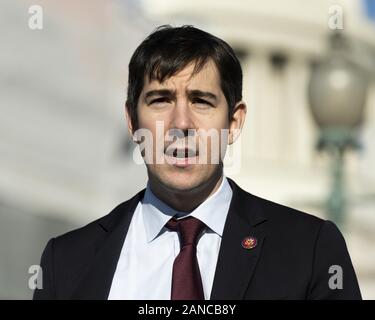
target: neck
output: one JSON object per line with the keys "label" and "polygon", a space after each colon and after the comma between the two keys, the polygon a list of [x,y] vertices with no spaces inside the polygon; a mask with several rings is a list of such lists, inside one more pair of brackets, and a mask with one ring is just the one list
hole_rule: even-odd
{"label": "neck", "polygon": [[161,184],[153,178],[149,177],[149,183],[151,190],[155,196],[175,210],[185,212],[191,212],[209,197],[218,190],[223,179],[223,174],[221,170],[220,172],[214,175],[206,182],[195,188],[191,190],[179,190],[171,189]]}

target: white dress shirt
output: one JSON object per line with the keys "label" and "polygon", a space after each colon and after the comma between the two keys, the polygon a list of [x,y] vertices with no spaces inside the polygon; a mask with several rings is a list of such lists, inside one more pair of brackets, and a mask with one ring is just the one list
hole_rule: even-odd
{"label": "white dress shirt", "polygon": [[232,190],[225,176],[224,176],[221,184],[217,191],[208,198],[193,211],[189,213],[179,212],[171,208],[155,196],[148,185],[143,199],[137,206],[133,215],[116,268],[108,298],[109,300],[124,299],[146,300],[151,299],[169,300],[171,296],[172,272],[174,259],[180,253],[180,244],[177,232],[171,231],[164,226],[171,217],[177,215],[177,217],[193,216],[203,222],[208,226],[199,240],[197,247],[197,257],[200,269],[205,299],[209,299],[211,292],[223,231],[232,196]]}

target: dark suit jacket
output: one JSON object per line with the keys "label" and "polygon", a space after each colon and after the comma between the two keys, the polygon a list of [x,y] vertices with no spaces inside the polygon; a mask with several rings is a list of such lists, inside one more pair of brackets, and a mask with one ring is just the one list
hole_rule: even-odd
{"label": "dark suit jacket", "polygon": [[[358,283],[344,240],[340,232],[333,223],[252,195],[243,190],[231,180],[228,179],[233,191],[233,195],[224,230],[210,299],[232,299],[236,300],[247,299],[361,299]],[[41,259],[43,274],[43,289],[35,289],[34,299],[107,299],[118,260],[131,219],[137,205],[144,195],[144,189],[134,197],[118,206],[107,215],[79,229],[49,240]],[[329,289],[329,278],[335,275],[328,272],[331,265],[341,266],[343,273],[342,289]],[[244,249],[241,244],[242,240],[248,236],[256,237],[258,244],[252,249]]]}

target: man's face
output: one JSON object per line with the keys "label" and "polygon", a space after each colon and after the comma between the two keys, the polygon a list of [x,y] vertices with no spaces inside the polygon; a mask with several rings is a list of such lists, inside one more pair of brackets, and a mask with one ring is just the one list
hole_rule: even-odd
{"label": "man's face", "polygon": [[[222,166],[221,158],[217,162],[217,156],[224,154],[228,141],[227,135],[222,136],[222,129],[228,129],[230,125],[228,117],[228,104],[220,86],[220,78],[215,64],[210,60],[199,72],[193,75],[194,63],[188,66],[162,83],[156,80],[149,81],[146,76],[144,86],[139,98],[137,107],[138,123],[138,128],[149,130],[152,134],[153,144],[146,146],[152,149],[152,161],[146,161],[149,178],[166,188],[173,191],[188,191],[207,183],[214,177],[221,174]],[[215,138],[208,136],[210,132],[216,132]],[[131,124],[128,120],[129,125],[131,131]]]}

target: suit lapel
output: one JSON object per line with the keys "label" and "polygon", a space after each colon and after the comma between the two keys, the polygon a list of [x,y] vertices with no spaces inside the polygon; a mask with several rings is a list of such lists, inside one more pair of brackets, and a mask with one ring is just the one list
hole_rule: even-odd
{"label": "suit lapel", "polygon": [[[255,269],[264,242],[265,234],[257,226],[266,220],[257,204],[256,198],[248,194],[236,185],[232,180],[228,179],[233,191],[233,196],[224,229],[210,299],[212,300],[231,299],[235,300],[243,298]],[[87,263],[88,267],[70,298],[75,299],[90,299],[104,300],[108,298],[114,274],[121,251],[135,208],[144,195],[144,189],[136,195],[136,196],[117,208],[110,214],[98,221],[100,228],[104,235],[95,248],[94,253]],[[247,236],[257,237],[257,247],[247,250],[242,247],[241,242]]]}
{"label": "suit lapel", "polygon": [[75,299],[107,300],[114,274],[121,251],[132,217],[137,205],[144,195],[144,189],[130,200],[116,208],[113,212],[99,221],[100,229],[105,233],[104,237],[95,249],[95,254],[93,255],[83,278],[78,284],[73,294],[70,298]]}
{"label": "suit lapel", "polygon": [[[213,300],[222,300],[226,299],[233,300],[238,300],[243,299],[252,277],[259,257],[261,252],[265,236],[264,232],[257,226],[266,220],[261,209],[257,206],[257,202],[255,197],[247,193],[240,188],[230,179],[228,179],[233,191],[233,196],[225,225],[222,238],[210,299]],[[257,238],[257,245],[251,249],[246,249],[242,247],[241,243],[244,238],[249,236]]]}

